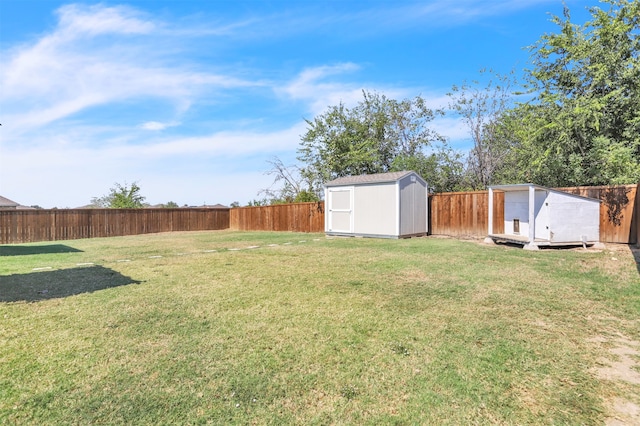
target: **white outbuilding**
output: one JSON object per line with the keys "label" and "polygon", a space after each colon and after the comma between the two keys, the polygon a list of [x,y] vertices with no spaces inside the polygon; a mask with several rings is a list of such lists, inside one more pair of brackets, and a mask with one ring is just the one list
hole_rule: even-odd
{"label": "white outbuilding", "polygon": [[388,238],[402,238],[426,235],[428,230],[427,185],[423,178],[413,171],[403,171],[386,173],[344,177],[325,183],[325,231],[327,235],[358,236]]}
{"label": "white outbuilding", "polygon": [[[489,188],[488,241],[500,241],[521,244],[527,249],[537,250],[539,246],[591,245],[599,243],[600,206],[600,200],[580,196],[532,184],[495,185]],[[494,215],[494,191],[504,191],[504,233],[499,234],[495,233],[493,221]]]}

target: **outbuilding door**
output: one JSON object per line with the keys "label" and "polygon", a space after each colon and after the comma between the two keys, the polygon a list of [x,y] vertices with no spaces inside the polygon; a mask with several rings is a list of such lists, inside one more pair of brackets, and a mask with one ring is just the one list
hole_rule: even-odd
{"label": "outbuilding door", "polygon": [[339,187],[337,188],[329,188],[327,196],[328,200],[328,232],[353,233],[354,228],[353,221],[354,187]]}

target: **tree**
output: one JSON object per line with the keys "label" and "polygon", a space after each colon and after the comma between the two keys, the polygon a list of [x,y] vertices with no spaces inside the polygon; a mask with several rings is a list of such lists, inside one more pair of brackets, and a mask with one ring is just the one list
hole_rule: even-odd
{"label": "tree", "polygon": [[262,199],[257,199],[251,200],[247,203],[246,207],[254,207],[267,206],[272,204],[269,199],[264,198]]}
{"label": "tree", "polygon": [[306,181],[299,166],[293,165],[286,166],[279,157],[274,157],[267,162],[273,167],[265,174],[274,176],[274,181],[270,188],[261,190],[258,194],[265,194],[268,199],[270,199],[270,204],[317,201],[322,197],[313,191],[311,182]]}
{"label": "tree", "polygon": [[363,91],[363,99],[354,108],[348,108],[342,103],[331,107],[324,113],[312,120],[306,120],[308,127],[306,132],[301,138],[301,142],[298,152],[298,159],[304,165],[300,171],[302,176],[311,186],[312,192],[319,193],[324,183],[335,178],[346,176],[397,171],[409,163],[422,164],[436,150],[436,145],[446,147],[446,140],[427,125],[443,112],[438,110],[434,111],[427,107],[425,100],[419,96],[412,99],[396,101],[378,93]]}
{"label": "tree", "polygon": [[635,183],[640,179],[640,92],[638,83],[640,79],[640,2],[628,0],[602,0],[610,6],[607,11],[594,7],[590,8],[591,20],[581,25],[572,23],[569,9],[565,8],[563,17],[553,17],[553,21],[559,28],[559,33],[544,34],[537,43],[530,47],[533,68],[527,72],[527,86],[533,98],[530,102],[517,106],[511,117],[519,117],[520,125],[515,127],[520,145],[517,161],[527,180],[549,186],[566,186]]}
{"label": "tree", "polygon": [[173,201],[170,201],[163,205],[164,208],[179,208],[179,205]]}
{"label": "tree", "polygon": [[[474,190],[483,189],[490,185],[501,182],[510,169],[508,161],[511,157],[513,145],[513,137],[510,127],[505,125],[504,116],[511,105],[513,94],[511,90],[512,77],[494,74],[485,87],[480,87],[478,80],[470,83],[465,82],[460,86],[453,86],[452,92],[448,94],[452,101],[450,107],[462,120],[469,131],[473,144],[466,160],[465,185]],[[482,69],[481,74],[486,72]]]}
{"label": "tree", "polygon": [[421,152],[411,156],[407,156],[401,155],[395,158],[393,164],[393,169],[398,171],[403,170],[413,170],[423,177],[429,186],[429,190],[433,192],[443,192],[460,191],[469,189],[465,182],[465,172],[464,167],[463,154],[455,151],[446,146],[438,148],[429,154],[425,154]]}
{"label": "tree", "polygon": [[98,198],[96,197],[91,200],[91,203],[99,207],[108,208],[143,208],[145,197],[140,194],[140,188],[135,181],[130,186],[125,182],[124,186],[116,182],[114,188],[111,188],[109,194]]}

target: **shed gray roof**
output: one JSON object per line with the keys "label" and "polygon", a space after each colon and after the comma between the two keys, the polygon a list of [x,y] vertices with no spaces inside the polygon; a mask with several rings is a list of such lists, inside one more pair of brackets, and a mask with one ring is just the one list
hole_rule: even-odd
{"label": "shed gray roof", "polygon": [[374,174],[368,174],[356,176],[348,176],[339,178],[325,183],[325,186],[339,186],[359,184],[369,184],[380,183],[395,182],[411,174],[415,174],[418,176],[414,171],[400,171],[398,172],[393,172]]}

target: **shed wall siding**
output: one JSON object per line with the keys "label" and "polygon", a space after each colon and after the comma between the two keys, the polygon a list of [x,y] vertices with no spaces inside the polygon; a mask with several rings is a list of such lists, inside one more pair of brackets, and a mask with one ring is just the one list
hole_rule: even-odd
{"label": "shed wall siding", "polygon": [[416,179],[412,182],[410,175],[400,181],[400,236],[409,235],[426,234],[427,230],[427,190],[420,180]]}
{"label": "shed wall siding", "polygon": [[597,201],[568,197],[558,193],[550,192],[548,199],[550,213],[549,224],[552,242],[579,242],[584,237],[588,241],[599,241],[599,214],[600,206]]}
{"label": "shed wall siding", "polygon": [[355,234],[364,235],[374,235],[397,236],[397,231],[396,226],[397,220],[396,207],[397,203],[396,196],[396,183],[390,183],[388,184],[364,185],[354,187],[354,230]]}

